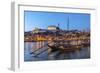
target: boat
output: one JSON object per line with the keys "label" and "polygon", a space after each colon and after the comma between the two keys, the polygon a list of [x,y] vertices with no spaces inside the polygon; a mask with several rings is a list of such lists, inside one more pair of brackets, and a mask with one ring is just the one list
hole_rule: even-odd
{"label": "boat", "polygon": [[82,46],[80,45],[73,45],[69,44],[65,45],[66,44],[62,45],[57,45],[53,44],[55,45],[49,45],[48,43],[48,46],[51,50],[51,52],[57,51],[64,52],[62,53],[67,52],[73,52],[77,50],[80,50]]}

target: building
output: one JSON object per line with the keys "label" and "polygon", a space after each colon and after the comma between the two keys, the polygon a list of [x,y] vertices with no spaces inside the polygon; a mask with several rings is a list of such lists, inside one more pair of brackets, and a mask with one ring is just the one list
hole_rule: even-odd
{"label": "building", "polygon": [[31,32],[36,33],[45,33],[46,31],[46,29],[42,29],[36,28]]}
{"label": "building", "polygon": [[56,26],[51,25],[53,26],[48,26],[48,28],[46,29],[51,30],[58,30],[60,28]]}

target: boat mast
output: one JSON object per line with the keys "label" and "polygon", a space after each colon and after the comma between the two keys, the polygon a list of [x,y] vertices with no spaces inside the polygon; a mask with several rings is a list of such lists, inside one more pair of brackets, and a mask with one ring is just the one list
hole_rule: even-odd
{"label": "boat mast", "polygon": [[67,23],[67,29],[69,32],[69,18],[68,16]]}
{"label": "boat mast", "polygon": [[[68,36],[69,36],[69,18],[68,16],[67,22],[67,26]],[[70,44],[70,41],[68,39],[67,44]],[[69,38],[70,37],[68,37],[68,38]]]}

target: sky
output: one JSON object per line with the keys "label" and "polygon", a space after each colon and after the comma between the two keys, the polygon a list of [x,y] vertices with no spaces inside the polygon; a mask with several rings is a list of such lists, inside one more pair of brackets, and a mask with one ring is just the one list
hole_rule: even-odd
{"label": "sky", "polygon": [[84,31],[82,30],[89,31],[90,29],[90,14],[80,13],[71,13],[57,12],[44,12],[40,11],[42,12],[38,11],[24,11],[24,22],[25,26],[24,24],[25,28],[25,33],[27,31],[31,31],[35,29],[35,28],[46,29],[47,29],[47,27],[51,25],[58,26],[58,23],[60,28],[60,29],[67,30],[68,19],[69,21],[69,30],[79,30]]}

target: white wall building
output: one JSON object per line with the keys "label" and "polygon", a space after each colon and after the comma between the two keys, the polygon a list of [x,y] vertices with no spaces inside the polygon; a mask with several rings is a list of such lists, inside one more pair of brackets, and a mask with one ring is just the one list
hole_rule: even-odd
{"label": "white wall building", "polygon": [[51,30],[55,30],[60,29],[58,27],[54,26],[48,26],[48,28],[46,29]]}

